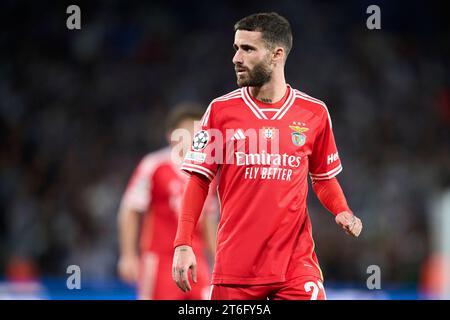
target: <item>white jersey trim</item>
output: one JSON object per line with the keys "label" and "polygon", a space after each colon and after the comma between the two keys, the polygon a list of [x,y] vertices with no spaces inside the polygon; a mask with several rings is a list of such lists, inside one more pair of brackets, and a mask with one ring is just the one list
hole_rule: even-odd
{"label": "white jersey trim", "polygon": [[343,169],[342,165],[340,164],[339,166],[332,170],[326,173],[318,174],[314,174],[310,173],[310,175],[311,179],[316,180],[325,180],[330,179],[334,177],[342,171]]}
{"label": "white jersey trim", "polygon": [[326,110],[328,118],[330,124],[330,128],[332,128],[332,123],[330,114],[328,109],[325,103],[322,101],[312,97],[296,89],[295,88],[296,93],[296,97],[298,98],[312,102],[313,102],[320,105]]}
{"label": "white jersey trim", "polygon": [[209,119],[211,107],[214,102],[221,101],[225,101],[233,99],[238,98],[241,96],[240,89],[237,89],[230,93],[223,96],[217,98],[212,101],[211,102],[208,106],[208,107],[204,115],[201,120],[201,126],[203,127],[207,125],[209,121]]}
{"label": "white jersey trim", "polygon": [[272,112],[276,112],[271,118],[270,120],[279,120],[283,117],[293,104],[295,100],[295,93],[293,89],[288,84],[287,86],[290,91],[288,96],[285,102],[282,107],[278,109],[274,108],[260,108],[252,99],[250,95],[250,88],[246,87],[242,88],[242,97],[246,105],[248,106],[258,119],[269,120],[264,111]]}
{"label": "white jersey trim", "polygon": [[242,97],[246,105],[248,106],[258,119],[263,119],[268,120],[267,116],[262,112],[259,108],[252,100],[248,92],[248,87],[245,87],[241,89],[242,95]]}
{"label": "white jersey trim", "polygon": [[211,181],[214,179],[215,174],[210,170],[198,165],[185,163],[185,164],[182,165],[181,169],[187,171],[191,171],[199,173],[205,176]]}
{"label": "white jersey trim", "polygon": [[289,91],[290,89],[289,95],[283,106],[278,111],[271,119],[274,120],[280,120],[287,112],[293,104],[295,100],[295,94],[294,89],[293,89],[288,85]]}

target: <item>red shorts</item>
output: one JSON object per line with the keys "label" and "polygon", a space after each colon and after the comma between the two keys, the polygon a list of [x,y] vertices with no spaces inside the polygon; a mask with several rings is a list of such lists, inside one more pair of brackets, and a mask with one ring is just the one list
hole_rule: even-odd
{"label": "red shorts", "polygon": [[300,276],[284,282],[264,285],[235,285],[227,284],[213,285],[210,297],[211,300],[264,300],[268,299],[275,300],[326,300],[326,294],[321,279],[314,276],[306,275],[308,276]]}
{"label": "red shorts", "polygon": [[172,265],[173,255],[165,254],[159,254],[152,252],[144,252],[141,257],[141,261],[139,273],[138,286],[138,299],[143,300],[207,300],[210,292],[210,269],[206,260],[201,256],[197,256],[197,283],[193,283],[190,278],[192,290],[185,293],[176,285],[172,278]]}

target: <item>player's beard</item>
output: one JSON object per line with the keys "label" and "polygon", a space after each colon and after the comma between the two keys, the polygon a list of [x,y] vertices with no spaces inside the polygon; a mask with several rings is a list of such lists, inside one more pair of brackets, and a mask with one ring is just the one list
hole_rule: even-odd
{"label": "player's beard", "polygon": [[262,61],[257,64],[250,70],[246,67],[246,73],[244,77],[240,77],[236,71],[237,81],[237,85],[240,87],[250,86],[253,87],[260,87],[271,80],[272,72],[269,65],[266,61]]}

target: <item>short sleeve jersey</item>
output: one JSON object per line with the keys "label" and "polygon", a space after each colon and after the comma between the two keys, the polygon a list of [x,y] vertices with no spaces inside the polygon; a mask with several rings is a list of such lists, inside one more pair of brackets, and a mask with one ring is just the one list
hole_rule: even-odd
{"label": "short sleeve jersey", "polygon": [[285,97],[277,104],[262,104],[251,96],[249,87],[244,87],[213,100],[202,117],[200,129],[193,138],[192,145],[183,162],[182,169],[188,173],[197,172],[211,180],[218,174],[218,191],[220,203],[220,219],[217,240],[216,260],[212,277],[213,284],[264,284],[285,281],[290,277],[311,274],[322,278],[314,248],[310,221],[306,204],[308,188],[308,175],[314,180],[331,179],[343,170],[333,134],[330,116],[326,104],[287,85]]}

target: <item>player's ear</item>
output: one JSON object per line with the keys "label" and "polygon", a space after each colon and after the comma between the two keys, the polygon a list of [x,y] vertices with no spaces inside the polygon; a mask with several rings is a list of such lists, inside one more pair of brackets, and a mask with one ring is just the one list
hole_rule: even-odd
{"label": "player's ear", "polygon": [[280,62],[284,61],[285,53],[285,52],[284,48],[280,46],[276,46],[273,51],[273,61],[276,62]]}

